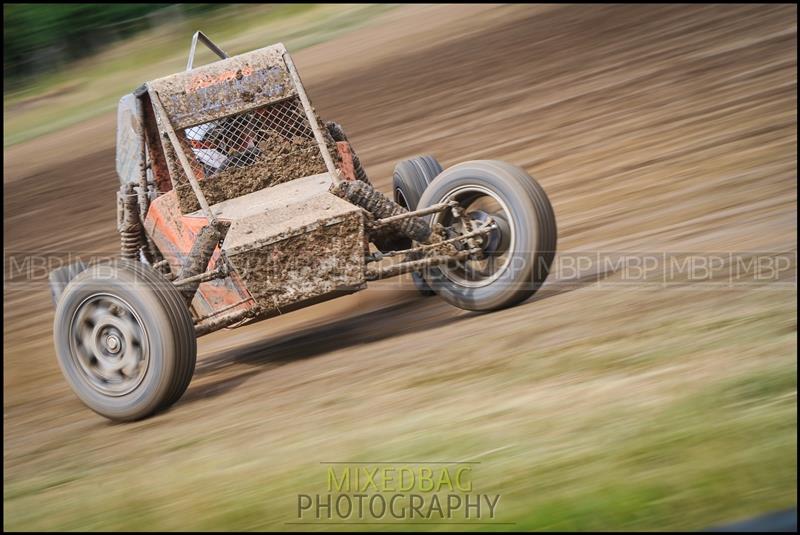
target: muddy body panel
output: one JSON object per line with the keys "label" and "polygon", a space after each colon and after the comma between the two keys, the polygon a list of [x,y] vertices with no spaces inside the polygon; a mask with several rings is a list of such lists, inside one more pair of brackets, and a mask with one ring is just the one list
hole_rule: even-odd
{"label": "muddy body panel", "polygon": [[[175,190],[159,197],[151,204],[144,224],[145,230],[156,245],[169,265],[169,271],[176,276],[190,261],[190,253],[201,231],[208,223],[207,218],[201,214],[185,215],[180,212]],[[212,317],[224,313],[233,313],[254,308],[254,302],[244,284],[236,273],[232,273],[227,277],[204,282],[200,284],[191,302],[191,306],[196,318]],[[210,261],[210,265],[216,265],[220,260],[220,248],[216,246]]]}
{"label": "muddy body panel", "polygon": [[274,103],[297,95],[283,57],[287,51],[281,43],[194,68],[188,71],[175,74],[151,81],[147,84],[158,94],[173,127],[177,130],[238,114],[259,107]]}
{"label": "muddy body panel", "polygon": [[328,192],[332,178],[326,173],[296,180],[218,204],[211,208],[219,218],[232,222],[221,248],[258,306],[265,311],[286,307],[294,303],[318,299],[327,295],[350,293],[366,287],[364,254],[365,232],[363,211]]}

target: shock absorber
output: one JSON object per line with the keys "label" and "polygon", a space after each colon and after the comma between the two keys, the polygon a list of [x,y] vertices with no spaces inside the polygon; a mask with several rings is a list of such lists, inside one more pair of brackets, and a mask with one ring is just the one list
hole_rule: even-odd
{"label": "shock absorber", "polygon": [[138,204],[138,196],[131,182],[122,186],[117,194],[118,198],[117,208],[118,224],[118,229],[121,240],[121,257],[134,260],[138,258],[139,250],[143,244],[142,237],[142,229]]}
{"label": "shock absorber", "polygon": [[[341,181],[331,188],[332,193],[366,210],[378,219],[409,212],[404,208],[391,200],[367,183],[359,181]],[[408,217],[392,224],[390,228],[393,233],[398,233],[420,243],[427,243],[431,237],[432,229],[425,220],[419,217]],[[389,237],[379,233],[381,239]],[[374,242],[377,236],[372,236]]]}
{"label": "shock absorber", "polygon": [[[177,278],[184,279],[198,275],[206,271],[217,244],[221,241],[222,237],[220,233],[214,226],[209,224],[201,229],[187,257]],[[190,304],[201,282],[197,281],[182,286],[180,290],[187,302]]]}

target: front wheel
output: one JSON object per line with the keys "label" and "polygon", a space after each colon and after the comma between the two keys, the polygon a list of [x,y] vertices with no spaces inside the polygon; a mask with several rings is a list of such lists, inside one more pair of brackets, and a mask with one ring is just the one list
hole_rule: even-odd
{"label": "front wheel", "polygon": [[514,305],[530,297],[545,281],[555,254],[557,235],[555,218],[551,204],[541,186],[521,168],[499,161],[482,160],[462,163],[447,169],[430,184],[420,199],[419,209],[443,202],[458,201],[465,213],[457,218],[450,210],[431,215],[431,223],[438,223],[456,233],[464,233],[481,225],[492,224],[494,229],[480,241],[481,252],[472,258],[449,265],[430,268],[425,275],[428,285],[446,301],[460,308],[477,311],[494,310]]}
{"label": "front wheel", "polygon": [[179,291],[151,267],[134,261],[119,260],[92,266],[75,277],[66,288],[58,302],[54,324],[54,338],[58,361],[63,373],[76,395],[92,410],[112,420],[126,421],[144,418],[173,404],[183,394],[191,379],[196,361],[196,339],[192,319]]}

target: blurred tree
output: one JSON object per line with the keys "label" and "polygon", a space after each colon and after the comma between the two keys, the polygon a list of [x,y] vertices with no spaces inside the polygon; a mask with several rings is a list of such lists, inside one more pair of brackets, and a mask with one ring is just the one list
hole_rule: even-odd
{"label": "blurred tree", "polygon": [[[173,4],[4,4],[4,88],[15,85],[30,76],[57,69],[65,63],[94,53],[110,43],[132,35],[164,20],[174,20],[168,17],[152,16],[155,12]],[[175,4],[175,9],[188,16],[218,8],[219,4]]]}

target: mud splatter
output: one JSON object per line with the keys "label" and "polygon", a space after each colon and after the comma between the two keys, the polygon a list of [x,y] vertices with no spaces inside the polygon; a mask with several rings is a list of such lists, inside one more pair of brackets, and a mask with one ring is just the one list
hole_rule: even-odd
{"label": "mud splatter", "polygon": [[[230,155],[226,162],[231,162],[212,175],[199,181],[200,187],[210,205],[292,180],[298,178],[326,172],[326,167],[315,140],[296,136],[289,140],[274,133],[269,133],[257,146],[242,153]],[[199,210],[200,206],[188,182],[183,182],[176,187],[181,211],[187,213]]]}
{"label": "mud splatter", "polygon": [[357,287],[364,283],[364,229],[360,213],[354,212],[337,223],[320,226],[313,230],[293,235],[264,247],[229,256],[232,262],[258,304],[267,309],[278,308],[338,290]]}

